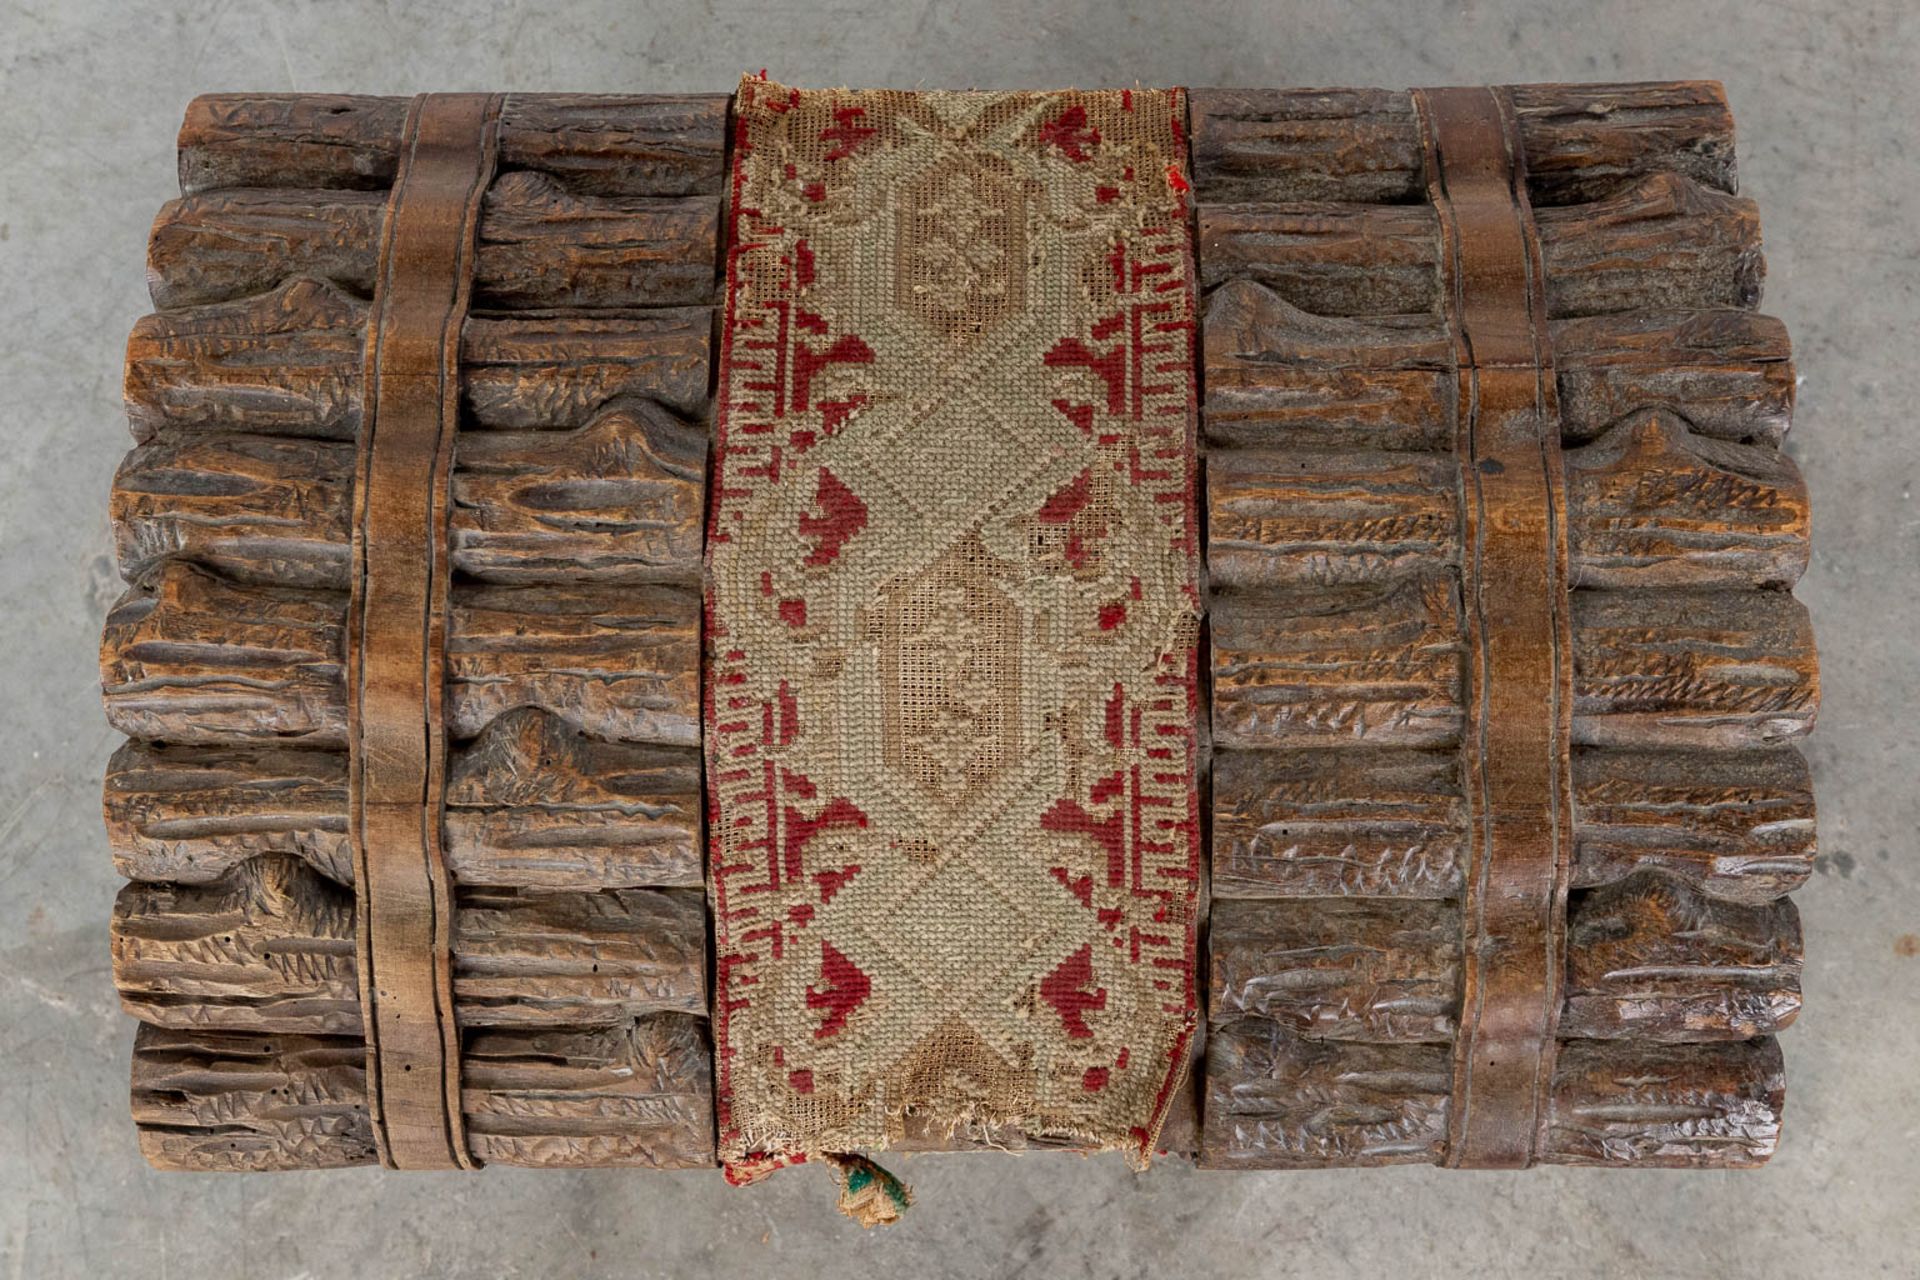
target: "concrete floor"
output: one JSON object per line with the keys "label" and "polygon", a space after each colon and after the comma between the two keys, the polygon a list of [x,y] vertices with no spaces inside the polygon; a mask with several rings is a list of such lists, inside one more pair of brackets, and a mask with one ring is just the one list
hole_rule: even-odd
{"label": "concrete floor", "polygon": [[[1899,379],[1913,376],[1920,307],[1920,173],[1915,166],[1920,21],[1904,0],[1412,4],[1187,0],[1168,18],[1153,4],[1068,0],[1030,13],[1014,3],[574,3],[0,0],[0,334],[10,410],[0,468],[0,682],[10,697],[0,776],[0,1276],[445,1276],[920,1275],[1691,1276],[1920,1275],[1920,892],[1914,698],[1920,693],[1920,435]],[[128,441],[118,405],[122,341],[146,305],[140,269],[148,220],[173,190],[172,138],[186,100],[201,90],[722,90],[760,66],[801,84],[1049,86],[1069,84],[1412,84],[1714,76],[1726,81],[1742,128],[1741,172],[1766,217],[1771,268],[1767,304],[1794,332],[1804,384],[1791,449],[1811,482],[1818,527],[1815,561],[1801,588],[1822,640],[1826,701],[1810,752],[1821,796],[1822,872],[1800,897],[1808,942],[1805,1013],[1785,1038],[1791,1084],[1786,1140],[1769,1170],[1736,1175],[1543,1171],[1523,1176],[1414,1170],[1211,1176],[1171,1164],[1135,1178],[1114,1159],[927,1157],[901,1162],[921,1201],[903,1225],[867,1236],[833,1212],[827,1174],[801,1168],[748,1191],[726,1188],[716,1174],[281,1175],[195,1178],[148,1171],[125,1111],[131,1022],[115,1008],[105,930],[116,886],[98,819],[99,772],[115,742],[96,705],[94,650],[103,611],[117,593],[103,512],[110,476]]]}

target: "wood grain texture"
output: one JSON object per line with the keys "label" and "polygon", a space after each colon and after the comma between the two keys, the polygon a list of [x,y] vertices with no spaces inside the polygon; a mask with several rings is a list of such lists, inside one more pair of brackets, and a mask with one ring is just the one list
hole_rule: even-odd
{"label": "wood grain texture", "polygon": [[1617,882],[1643,869],[1654,869],[1728,901],[1758,904],[1782,896],[1804,884],[1812,872],[1816,849],[1815,810],[1810,770],[1800,752],[1790,746],[1732,752],[1583,750],[1574,754],[1576,848],[1570,884],[1576,889]]}
{"label": "wood grain texture", "polygon": [[699,582],[702,551],[706,469],[706,437],[648,400],[613,401],[587,425],[571,432],[472,432],[456,438],[449,533],[454,568],[476,579],[493,582]]}
{"label": "wood grain texture", "polygon": [[[713,295],[720,202],[713,195],[665,199],[573,195],[550,178],[527,172],[508,172],[496,178],[483,203],[474,266],[474,305],[478,308],[636,308],[710,303]],[[271,290],[294,276],[322,279],[364,298],[372,293],[387,196],[378,191],[247,188],[184,196],[165,205],[153,225],[148,254],[149,291],[155,306],[164,309],[233,301]]]}
{"label": "wood grain texture", "polygon": [[[1545,273],[1548,316],[1555,319],[1644,310],[1752,309],[1758,302],[1764,269],[1757,212],[1752,201],[1702,186],[1681,175],[1659,172],[1601,201],[1539,210],[1537,224]],[[1324,316],[1439,315],[1442,302],[1442,240],[1438,218],[1431,206],[1300,202],[1283,204],[1201,204],[1195,212],[1203,286],[1210,288],[1231,279],[1246,279],[1267,286],[1304,311]]]}
{"label": "wood grain texture", "polygon": [[676,1013],[646,1015],[612,1027],[573,1031],[488,1030],[469,1037],[463,1057],[463,1104],[471,1148],[482,1162],[539,1168],[614,1167],[661,1169],[710,1168],[715,1164],[711,1052],[705,1018]]}
{"label": "wood grain texture", "polygon": [[1562,1034],[1579,1038],[1685,1042],[1767,1036],[1791,1024],[1799,1009],[1802,942],[1797,912],[1787,899],[1752,906],[1718,901],[1664,877],[1647,873],[1579,895],[1569,906],[1567,999],[1562,1021]]}
{"label": "wood grain texture", "polygon": [[579,1027],[616,1023],[643,1012],[704,1013],[708,1004],[705,978],[707,937],[703,895],[699,891],[630,889],[585,893],[552,893],[531,889],[475,887],[461,891],[454,923],[454,999],[462,1026]]}
{"label": "wood grain texture", "polygon": [[267,855],[241,864],[216,881],[197,885],[129,883],[119,893],[113,912],[112,947],[114,978],[124,1009],[144,1022],[183,1029],[284,1032],[312,1035],[359,1035],[362,1025],[355,963],[353,895],[297,860]]}
{"label": "wood grain texture", "polygon": [[[144,1022],[183,1029],[356,1036],[363,1031],[354,953],[355,911],[353,893],[293,859],[266,855],[241,864],[216,881],[201,885],[130,883],[121,890],[113,915],[114,976],[124,1008]],[[646,1012],[701,1013],[705,1008],[705,918],[698,891],[637,889],[565,893],[475,887],[459,894],[453,928],[453,991],[461,1026],[575,1027],[609,1025]]]}
{"label": "wood grain texture", "polygon": [[1382,748],[1375,750],[1217,751],[1212,776],[1212,890],[1215,897],[1376,897],[1444,899],[1459,895],[1466,842],[1466,817],[1457,752]]}
{"label": "wood grain texture", "polygon": [[338,751],[199,747],[127,742],[116,750],[107,768],[103,813],[117,871],[127,879],[202,884],[216,880],[235,867],[264,854],[296,857],[339,885],[352,883],[352,857],[347,835],[346,757]]}
{"label": "wood grain texture", "polygon": [[257,1172],[376,1164],[378,1159],[366,1102],[366,1049],[357,1037],[246,1035],[142,1024],[137,1028],[132,1059],[131,1103],[143,1156],[157,1169],[199,1172]]}
{"label": "wood grain texture", "polygon": [[[1325,1043],[1303,1039],[1274,1020],[1243,1018],[1215,1028],[1210,1042],[1205,1119],[1198,1162],[1208,1169],[1271,1169],[1437,1162],[1444,1156],[1451,1048],[1442,1044]],[[1549,1096],[1542,1163],[1651,1168],[1748,1168],[1765,1162],[1777,1145],[1784,1094],[1781,1055],[1774,1039],[1680,1045],[1570,1040],[1562,1043]]]}
{"label": "wood grain texture", "polygon": [[[1205,385],[1202,428],[1213,446],[1447,451],[1455,437],[1457,400],[1452,348],[1440,319],[1426,315],[1317,316],[1300,309],[1263,284],[1237,277],[1221,284],[1206,300],[1201,337]],[[1635,410],[1662,409],[1682,417],[1696,435],[1776,446],[1790,424],[1795,372],[1785,329],[1777,319],[1738,309],[1632,312],[1559,320],[1550,325],[1564,441],[1576,443],[1594,439]]]}
{"label": "wood grain texture", "polygon": [[1380,746],[1441,746],[1458,741],[1463,695],[1457,589],[1450,575],[1436,574],[1380,586],[1333,588],[1282,595],[1221,595],[1212,600],[1213,742],[1222,747],[1300,747],[1355,741]]}
{"label": "wood grain texture", "polygon": [[234,585],[194,566],[173,561],[158,572],[150,586],[131,588],[107,614],[101,649],[101,676],[106,717],[114,729],[131,737],[180,743],[346,747],[344,632],[346,600],[343,592]]}
{"label": "wood grain texture", "polygon": [[[249,298],[152,314],[135,323],[127,348],[123,394],[134,435],[139,442],[190,432],[235,431],[352,441],[361,429],[365,303],[329,283],[301,277]],[[617,317],[544,314],[470,317],[463,332],[461,378],[465,426],[519,430],[564,430],[586,425],[609,401],[627,397],[656,400],[680,414],[698,414],[704,406],[712,320],[709,307],[661,308]]]}
{"label": "wood grain texture", "polygon": [[[1215,897],[1366,898],[1452,898],[1459,894],[1466,829],[1458,759],[1453,752],[1384,749],[1351,751],[1218,751],[1213,760],[1212,889]],[[1807,763],[1792,747],[1734,752],[1582,750],[1573,759],[1575,845],[1569,883],[1576,889],[1612,884],[1642,871],[1657,871],[1725,901],[1754,904],[1770,901],[1802,885],[1811,873],[1815,851],[1814,806]]]}
{"label": "wood grain texture", "polygon": [[126,349],[123,396],[135,440],[144,442],[177,430],[240,430],[351,441],[358,434],[363,409],[361,381],[366,304],[327,282],[301,277],[249,299],[148,315],[135,322]]}
{"label": "wood grain texture", "polygon": [[475,586],[454,594],[447,653],[449,730],[458,738],[473,737],[495,718],[520,706],[537,706],[559,715],[593,736],[691,747],[699,745],[699,598],[690,591],[659,586],[589,587],[557,586],[523,587]]}
{"label": "wood grain texture", "polygon": [[[502,107],[499,168],[481,210],[474,314],[458,333],[459,433],[450,478],[449,800],[442,831],[458,886],[453,964],[474,1155],[540,1166],[706,1167],[714,1163],[698,759],[698,605],[707,405],[728,98],[516,95]],[[125,399],[137,442],[113,495],[121,570],[135,585],[115,611],[101,650],[108,718],[135,737],[110,767],[105,807],[118,866],[137,881],[123,892],[113,944],[125,1005],[149,1024],[135,1068],[144,1149],[162,1168],[295,1168],[372,1162],[345,800],[343,642],[353,458],[363,423],[368,300],[408,102],[325,95],[216,95],[193,104],[181,138],[182,198],[162,212],[149,249],[157,314],[139,322],[129,343]],[[169,1053],[169,1087],[144,1088]]]}
{"label": "wood grain texture", "polygon": [[[1646,872],[1609,886],[1576,893],[1569,899],[1563,1000],[1557,1021],[1562,1038],[1676,1043],[1753,1038],[1783,1029],[1798,1013],[1802,946],[1797,915],[1788,900],[1751,905],[1720,901],[1657,873]],[[1458,1031],[1463,935],[1459,900],[1330,898],[1218,898],[1211,911],[1209,1017],[1216,1024],[1251,1015],[1270,1019],[1311,1040],[1383,1042],[1450,1042]]]}
{"label": "wood grain texture", "polygon": [[704,873],[699,759],[695,750],[593,739],[556,716],[524,707],[496,718],[453,760],[449,770],[444,841],[450,868],[459,884],[566,889],[701,886]]}
{"label": "wood grain texture", "polygon": [[[698,759],[690,749],[595,740],[546,712],[527,707],[504,714],[451,757],[443,838],[450,866],[460,883],[587,889],[700,885],[703,873]],[[117,869],[128,879],[205,885],[252,858],[279,853],[299,859],[339,886],[354,883],[348,839],[345,757],[337,751],[178,746],[131,742],[117,750],[108,768],[104,811]]]}
{"label": "wood grain texture", "polygon": [[[103,695],[109,722],[131,737],[195,744],[345,746],[344,662],[345,593],[230,583],[187,563],[169,559],[148,588],[133,587],[109,613],[101,651]],[[524,705],[544,708],[599,736],[691,746],[698,743],[698,599],[690,592],[667,587],[473,586],[455,589],[448,646],[447,722],[456,738],[473,737],[498,715]]]}
{"label": "wood grain texture", "polygon": [[[1796,582],[1809,557],[1808,501],[1804,483],[1794,465],[1774,449],[1697,437],[1673,413],[1642,411],[1563,459],[1571,582],[1587,587],[1782,587]],[[1228,450],[1207,459],[1208,564],[1212,581],[1222,589],[1330,587],[1383,582],[1457,567],[1461,564],[1460,470],[1454,457],[1400,451]]]}
{"label": "wood grain texture", "polygon": [[[1421,139],[1409,93],[1375,89],[1196,89],[1191,92],[1192,164],[1198,197],[1204,202],[1321,200],[1405,204],[1425,197]],[[1725,192],[1735,190],[1733,124],[1722,89],[1710,81],[1644,84],[1520,85],[1511,90],[1532,201],[1542,205],[1591,201],[1631,180],[1661,171],[1679,172]]]}
{"label": "wood grain texture", "polygon": [[1211,908],[1209,1017],[1218,1024],[1251,1014],[1271,1019],[1312,1040],[1451,1041],[1457,1028],[1461,928],[1457,906],[1437,902],[1409,901],[1386,905],[1350,899],[1264,900],[1217,899]]}
{"label": "wood grain texture", "polygon": [[1676,414],[1645,410],[1623,420],[1598,440],[1564,454],[1571,586],[1605,588],[1790,588],[1805,570],[1810,554],[1809,502],[1805,484],[1792,460],[1771,447],[1734,443],[1694,435]]}
{"label": "wood grain texture", "polygon": [[1806,608],[1782,591],[1575,591],[1572,596],[1574,658],[1575,742],[1595,746],[1739,748],[1765,745],[1807,733],[1813,726],[1818,700],[1817,660]]}
{"label": "wood grain texture", "polygon": [[[609,404],[588,425],[568,432],[472,432],[456,440],[448,540],[454,569],[477,580],[499,582],[698,581],[705,474],[705,438],[650,401],[632,400]],[[135,582],[171,558],[204,565],[235,581],[347,589],[355,449],[343,441],[221,433],[187,435],[139,446],[127,456],[115,478],[110,507],[121,574]]]}
{"label": "wood grain texture", "polygon": [[1777,1147],[1785,1094],[1782,1055],[1775,1040],[1763,1039],[1716,1045],[1668,1045],[1570,1041],[1562,1049],[1549,1100],[1547,1139],[1550,1162],[1559,1164],[1646,1168],[1752,1168],[1765,1163]]}
{"label": "wood grain texture", "polygon": [[[703,1018],[667,1013],[642,1016],[623,1025],[585,1030],[490,1030],[470,1036],[463,1052],[463,1108],[473,1153],[484,1162],[547,1168],[583,1167],[700,1168],[714,1165],[710,1053]],[[375,1164],[377,1159],[366,1109],[365,1049],[357,1038],[178,1030],[144,1024],[137,1030],[132,1067],[132,1104],[144,1156],[159,1169],[201,1172],[253,1172]]]}
{"label": "wood grain texture", "polygon": [[[559,178],[576,194],[617,196],[719,195],[724,185],[725,131],[729,97],[725,94],[612,96],[516,93],[502,107],[499,144],[503,169],[532,169]],[[407,98],[330,94],[209,94],[190,103],[178,139],[180,185],[185,194],[232,187],[304,187],[379,190],[391,185],[396,169]]]}

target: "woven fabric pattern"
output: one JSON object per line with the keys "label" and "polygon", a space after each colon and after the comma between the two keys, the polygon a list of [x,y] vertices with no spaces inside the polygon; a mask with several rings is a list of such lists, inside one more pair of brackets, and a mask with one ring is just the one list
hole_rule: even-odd
{"label": "woven fabric pattern", "polygon": [[1148,1156],[1185,1072],[1195,1020],[1194,925],[1200,865],[1195,767],[1197,564],[1194,507],[1193,285],[1179,91],[1008,93],[802,91],[750,78],[738,94],[718,453],[709,545],[708,769],[722,1152],[737,1174],[826,1153],[883,1149],[907,1136],[1010,1129]]}

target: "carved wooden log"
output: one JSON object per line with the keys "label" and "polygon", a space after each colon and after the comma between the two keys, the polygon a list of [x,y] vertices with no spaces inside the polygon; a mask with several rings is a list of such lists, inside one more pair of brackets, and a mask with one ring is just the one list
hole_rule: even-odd
{"label": "carved wooden log", "polygon": [[[1202,423],[1211,444],[1233,447],[1451,450],[1457,410],[1452,343],[1438,317],[1382,315],[1360,318],[1312,315],[1248,278],[1222,283],[1208,299],[1202,341],[1207,377]],[[1739,309],[1634,312],[1559,320],[1550,325],[1564,439],[1571,443],[1594,439],[1634,410],[1665,409],[1679,416],[1700,436],[1777,445],[1790,419],[1795,384],[1788,339],[1780,321]]]}
{"label": "carved wooden log", "polygon": [[1806,608],[1783,592],[1623,592],[1577,591],[1573,593],[1574,741],[1585,744],[1624,747],[1745,747],[1772,743],[1811,731],[1818,700],[1817,661]]}
{"label": "carved wooden log", "polygon": [[662,1012],[621,1025],[584,1031],[490,1030],[469,1037],[462,1060],[463,1106],[474,1154],[483,1161],[529,1167],[711,1168],[715,1162],[710,1047],[705,1018]]}
{"label": "carved wooden log", "polygon": [[[1657,172],[1625,191],[1591,203],[1539,210],[1538,220],[1549,316],[1556,319],[1629,311],[1750,308],[1757,304],[1764,270],[1756,208],[1751,201],[1703,186],[1681,175]],[[1442,239],[1437,215],[1429,205],[1304,203],[1200,205],[1197,215],[1202,284],[1209,287],[1234,279],[1248,279],[1271,288],[1294,305],[1323,317],[1438,313],[1441,302]]]}
{"label": "carved wooden log", "polygon": [[[125,400],[136,440],[209,429],[353,441],[361,426],[365,304],[326,283],[300,278],[248,299],[153,314],[136,322],[126,350]],[[472,316],[463,331],[461,381],[466,419],[475,427],[548,430],[583,426],[607,403],[624,397],[651,398],[683,415],[699,412],[706,396],[711,320],[709,308],[661,308],[617,318],[561,315]]]}
{"label": "carved wooden log", "polygon": [[[1774,449],[1695,437],[1675,415],[1649,410],[1622,422],[1598,441],[1564,455],[1571,581],[1585,587],[1789,587],[1805,568],[1809,548],[1807,492],[1795,466]],[[1263,451],[1218,453],[1208,463],[1209,571],[1220,588],[1279,588],[1365,584],[1457,565],[1461,538],[1458,462],[1451,454]]]}
{"label": "carved wooden log", "polygon": [[[1213,765],[1212,879],[1214,894],[1227,897],[1386,898],[1443,899],[1459,896],[1467,835],[1459,760],[1452,751],[1379,749],[1362,751],[1219,751]],[[1809,770],[1797,750],[1786,747],[1753,751],[1704,753],[1585,750],[1574,756],[1573,888],[1613,884],[1643,870],[1656,870],[1726,901],[1756,904],[1781,896],[1807,881],[1814,857],[1814,814]]]}
{"label": "carved wooden log", "polygon": [[[1203,278],[1213,287],[1203,325],[1212,672],[1213,794],[1210,1037],[1201,1161],[1221,1168],[1474,1161],[1449,1113],[1476,1007],[1462,1010],[1471,977],[1514,962],[1466,911],[1501,912],[1510,880],[1468,882],[1496,812],[1513,822],[1512,797],[1470,793],[1508,743],[1462,738],[1488,694],[1464,644],[1510,602],[1468,592],[1484,543],[1469,543],[1464,505],[1485,489],[1460,459],[1482,456],[1462,417],[1478,394],[1462,383],[1490,303],[1466,321],[1448,287],[1480,288],[1427,196],[1434,160],[1413,98],[1385,92],[1219,92],[1194,97],[1195,173]],[[1571,732],[1564,950],[1552,1082],[1535,1161],[1721,1167],[1761,1163],[1773,1150],[1781,1102],[1779,1057],[1769,1038],[1798,1011],[1800,939],[1789,892],[1807,879],[1814,851],[1807,765],[1783,740],[1810,729],[1819,690],[1805,613],[1786,592],[1808,564],[1807,490],[1779,446],[1794,404],[1791,350],[1779,322],[1753,314],[1764,269],[1754,206],[1734,195],[1730,122],[1717,86],[1528,86],[1503,91],[1524,163],[1547,317],[1540,364],[1559,418],[1554,503],[1566,530]],[[1510,512],[1477,508],[1477,539],[1501,538]]]}
{"label": "carved wooden log", "polygon": [[[541,1165],[711,1165],[713,1158],[698,758],[698,581],[708,392],[727,99],[514,96],[501,105],[498,166],[482,204],[474,261],[474,306],[458,342],[459,431],[448,490],[447,776],[441,840],[455,887],[452,964],[470,1148],[477,1159]],[[273,94],[204,98],[191,107],[181,138],[182,197],[161,213],[149,250],[157,314],[139,322],[127,349],[126,399],[139,448],[122,468],[113,501],[122,572],[137,585],[114,611],[102,651],[109,719],[136,737],[110,767],[106,812],[119,866],[133,878],[116,911],[115,969],[127,1007],[155,1028],[135,1060],[145,1146],[164,1167],[302,1167],[372,1160],[360,1018],[347,792],[345,637],[352,501],[364,415],[370,295],[408,101]],[[173,1086],[145,1088],[167,1054]],[[289,1089],[307,1091],[296,1115],[283,1105]]]}
{"label": "carved wooden log", "polygon": [[1456,743],[1461,729],[1463,696],[1457,587],[1449,575],[1432,574],[1379,586],[1332,588],[1284,596],[1220,595],[1211,604],[1213,683],[1212,730],[1216,747],[1289,747],[1350,741],[1382,746],[1435,746]]}
{"label": "carved wooden log", "polygon": [[[450,869],[461,884],[588,889],[701,885],[699,761],[693,750],[593,739],[545,712],[528,707],[502,716],[454,754],[448,775],[444,846]],[[348,839],[346,758],[331,751],[168,746],[129,742],[118,750],[108,768],[105,813],[117,868],[129,879],[205,885],[252,858],[275,853],[297,857],[340,886],[353,884],[354,871]]]}
{"label": "carved wooden log", "polygon": [[[1435,1163],[1445,1150],[1452,1049],[1448,1045],[1331,1043],[1306,1040],[1271,1019],[1243,1018],[1213,1029],[1200,1160],[1204,1167],[1249,1169]],[[1774,1039],[1711,1044],[1644,1044],[1633,1041],[1568,1041],[1559,1054],[1550,1090],[1544,1163],[1655,1168],[1744,1168],[1765,1163],[1777,1144],[1784,1094],[1781,1054]]]}
{"label": "carved wooden log", "polygon": [[[169,560],[150,591],[135,587],[110,611],[102,649],[102,675],[108,720],[124,734],[178,743],[346,745],[345,593],[228,583],[180,561]],[[600,736],[692,746],[698,739],[698,600],[690,592],[644,585],[622,590],[551,585],[530,587],[475,586],[456,592],[450,624],[446,718],[456,736],[472,737],[497,715],[521,706],[543,707]]]}
{"label": "carved wooden log", "polygon": [[[1744,1038],[1775,1032],[1789,1024],[1799,1008],[1800,934],[1792,904],[1784,901],[1753,906],[1721,902],[1651,873],[1576,896],[1569,906],[1566,996],[1558,1030],[1563,1037],[1676,1042]],[[1220,899],[1214,903],[1211,921],[1211,1016],[1217,1023],[1252,1014],[1282,1022],[1303,1037],[1319,1040],[1449,1041],[1456,1032],[1462,926],[1457,904],[1428,900]]]}
{"label": "carved wooden log", "polygon": [[701,886],[704,876],[699,758],[695,750],[592,739],[559,718],[527,707],[501,715],[455,757],[448,773],[445,842],[449,868],[461,884],[564,889]]}
{"label": "carved wooden log", "polygon": [[136,1033],[132,1067],[132,1110],[144,1156],[157,1168],[195,1171],[252,1172],[306,1168],[335,1168],[376,1163],[375,1141],[366,1107],[366,1048],[359,1038],[249,1035],[161,1027],[143,1022]]}
{"label": "carved wooden log", "polygon": [[[570,190],[586,195],[675,196],[719,192],[723,186],[725,131],[728,94],[625,96],[511,94],[502,106],[499,137],[502,168],[536,170],[562,179]],[[406,98],[324,94],[210,94],[191,102],[178,138],[180,184],[184,194],[235,187],[289,187],[385,190],[393,181],[408,102]]]}
{"label": "carved wooden log", "polygon": [[[712,301],[719,215],[718,197],[692,196],[669,200],[574,195],[545,175],[520,171],[501,174],[485,198],[476,250],[475,306],[526,309],[564,307],[627,308],[700,304]],[[153,304],[168,308],[223,302],[262,293],[293,277],[319,277],[365,297],[373,289],[386,196],[383,192],[244,189],[187,196],[165,205],[153,227],[147,264]]]}
{"label": "carved wooden log", "polygon": [[[143,1021],[167,1027],[358,1036],[362,1029],[356,973],[353,895],[296,860],[262,856],[205,885],[128,883],[115,905],[113,939],[115,976],[125,1008]],[[565,1026],[607,1025],[644,1012],[705,1010],[705,920],[700,894],[681,890],[614,890],[597,893],[563,893],[475,888],[463,894],[453,924],[454,998],[462,1026]]]}
{"label": "carved wooden log", "polygon": [[[450,520],[452,566],[475,579],[494,582],[697,581],[700,563],[705,440],[649,400],[611,402],[586,426],[567,432],[474,432],[456,441]],[[141,446],[128,455],[115,479],[111,510],[123,576],[136,581],[170,558],[206,565],[233,580],[347,589],[355,446],[328,440],[221,434],[188,436]]]}
{"label": "carved wooden log", "polygon": [[[1213,601],[1214,741],[1222,746],[1279,748],[1358,742],[1387,746],[1439,746],[1457,742],[1462,712],[1458,593],[1447,575],[1432,574],[1384,584],[1271,594],[1222,594]],[[1615,747],[1742,746],[1766,744],[1810,731],[1818,696],[1815,654],[1806,611],[1781,591],[1578,592],[1572,598],[1576,742]]]}
{"label": "carved wooden log", "polygon": [[[1196,89],[1191,94],[1192,162],[1196,190],[1201,201],[1343,201],[1384,204],[1424,200],[1426,183],[1419,124],[1407,92],[1364,89]],[[1663,171],[1679,172],[1719,190],[1734,191],[1733,121],[1720,86],[1705,81],[1671,84],[1515,85],[1512,90],[1532,201],[1544,205],[1594,200],[1632,179]]]}
{"label": "carved wooden log", "polygon": [[108,837],[118,871],[128,879],[201,884],[216,880],[234,868],[261,855],[287,855],[301,860],[338,884],[352,884],[353,862],[348,836],[348,784],[345,754],[332,751],[168,746],[135,741],[122,744],[108,764],[104,806]]}
{"label": "carved wooden log", "polygon": [[[624,1025],[580,1031],[490,1030],[470,1036],[463,1052],[463,1107],[476,1155],[485,1162],[538,1167],[631,1166],[657,1168],[711,1167],[713,1159],[710,1053],[703,1019],[675,1013],[645,1015]],[[373,1164],[377,1159],[366,1107],[366,1050],[358,1038],[209,1032],[142,1025],[135,1038],[132,1097],[144,1155],[160,1169],[251,1172]]]}

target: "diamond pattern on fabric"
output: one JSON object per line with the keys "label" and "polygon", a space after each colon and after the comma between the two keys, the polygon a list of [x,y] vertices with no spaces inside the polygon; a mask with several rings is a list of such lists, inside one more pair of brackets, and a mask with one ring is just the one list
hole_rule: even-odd
{"label": "diamond pattern on fabric", "polygon": [[715,485],[708,551],[708,765],[721,1149],[737,1177],[809,1157],[886,1148],[906,1133],[1002,1126],[1147,1158],[1185,1071],[1195,1024],[1194,930],[1200,859],[1195,767],[1197,596],[1192,273],[1180,92],[932,93],[795,89],[748,78],[738,97]]}

